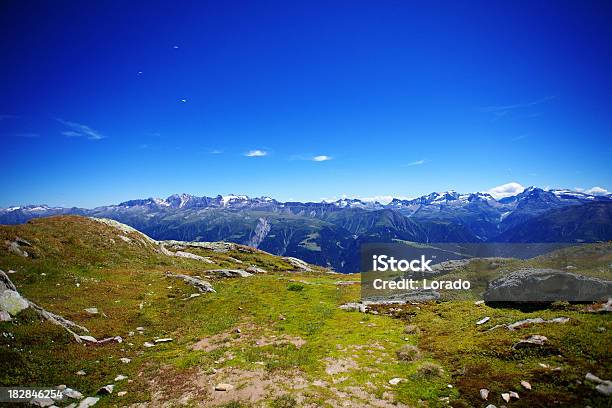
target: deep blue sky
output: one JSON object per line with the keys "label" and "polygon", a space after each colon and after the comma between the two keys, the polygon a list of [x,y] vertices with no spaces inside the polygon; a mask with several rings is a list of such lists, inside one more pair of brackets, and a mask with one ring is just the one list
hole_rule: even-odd
{"label": "deep blue sky", "polygon": [[[343,196],[414,196],[439,190],[482,191],[512,181],[526,185],[612,189],[612,7],[610,1],[406,2],[198,2],[87,2],[7,0],[0,2],[0,136],[3,166],[0,175],[0,206],[39,203],[86,206],[114,203],[127,199],[185,192],[200,195],[234,193],[271,196],[283,200],[315,200]],[[267,155],[248,158],[245,153],[259,150]],[[328,156],[331,160],[313,161],[314,156]]]}

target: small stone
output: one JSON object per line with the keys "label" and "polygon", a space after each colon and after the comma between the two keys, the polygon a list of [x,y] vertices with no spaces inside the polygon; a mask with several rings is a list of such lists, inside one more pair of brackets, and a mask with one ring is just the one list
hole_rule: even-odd
{"label": "small stone", "polygon": [[403,379],[401,378],[396,378],[398,377],[394,378],[393,378],[388,381],[390,385],[396,385],[403,381]]}
{"label": "small stone", "polygon": [[284,321],[286,320],[286,317],[283,315],[279,315],[279,320]]}
{"label": "small stone", "polygon": [[97,308],[95,307],[92,307],[90,308],[83,309],[86,310],[84,311],[90,314],[98,314],[99,312]]}
{"label": "small stone", "polygon": [[474,304],[478,306],[479,305],[481,305],[485,303],[485,301],[483,300],[477,300],[479,301],[475,301]]}
{"label": "small stone", "polygon": [[476,322],[476,325],[481,325],[489,321],[490,319],[491,318],[487,316]]}
{"label": "small stone", "polygon": [[612,395],[612,381],[607,381],[604,383],[600,384],[596,386],[596,390],[602,394],[608,396]]}
{"label": "small stone", "polygon": [[523,340],[521,340],[516,344],[513,347],[514,350],[519,349],[536,346],[541,346],[545,344],[548,340],[547,337],[540,335],[533,335],[528,338]]}
{"label": "small stone", "polygon": [[480,389],[480,396],[483,400],[487,400],[489,395],[489,391],[490,390],[482,388],[484,389]]}
{"label": "small stone", "polygon": [[76,372],[76,375],[82,376],[86,375],[85,371],[81,370],[80,370]]}
{"label": "small stone", "polygon": [[220,383],[215,386],[215,391],[231,391],[234,387],[233,385],[225,383]]}
{"label": "small stone", "polygon": [[508,393],[502,393],[501,396],[504,401],[509,402],[510,400],[510,394]]}
{"label": "small stone", "polygon": [[7,311],[3,310],[0,310],[0,321],[4,321],[3,322],[7,321],[11,321],[12,319],[10,315]]}
{"label": "small stone", "polygon": [[509,394],[511,398],[519,399],[519,394],[514,391],[510,391]]}
{"label": "small stone", "polygon": [[65,396],[69,398],[76,399],[82,399],[83,397],[82,393],[79,392],[79,391],[69,388],[67,388],[63,390],[62,394]]}
{"label": "small stone", "polygon": [[171,342],[174,340],[171,338],[162,338],[154,340],[155,343],[164,343]]}
{"label": "small stone", "polygon": [[127,393],[127,391],[121,391],[117,393],[118,398],[119,397],[122,397],[126,395]]}
{"label": "small stone", "polygon": [[100,388],[97,392],[98,395],[107,395],[112,394],[113,390],[115,385],[113,384],[108,384],[110,385],[106,385]]}
{"label": "small stone", "polygon": [[54,400],[49,398],[35,398],[30,401],[30,404],[35,406],[42,407],[49,407],[53,405],[54,405]]}
{"label": "small stone", "polygon": [[86,341],[86,342],[97,343],[97,339],[96,339],[92,336],[86,335],[82,335],[84,336],[79,336],[80,339]]}
{"label": "small stone", "polygon": [[495,406],[496,405],[490,404],[485,407],[486,408],[498,408]]}
{"label": "small stone", "polygon": [[521,381],[521,383],[520,383],[522,387],[528,390],[531,390],[532,388],[529,382],[525,381]]}
{"label": "small stone", "polygon": [[234,331],[235,333],[240,334],[241,333],[241,329],[240,328],[236,328]]}
{"label": "small stone", "polygon": [[62,385],[58,385],[56,388],[61,391],[65,390],[66,388],[67,390],[67,386],[64,384],[60,384]]}
{"label": "small stone", "polygon": [[139,331],[144,331],[145,330],[144,327],[137,327],[136,330]]}
{"label": "small stone", "polygon": [[127,376],[121,374],[117,376],[116,376],[114,380],[116,382],[124,380],[128,378]]}
{"label": "small stone", "polygon": [[130,363],[131,361],[131,359],[129,358],[124,357],[120,358],[120,361],[125,364]]}
{"label": "small stone", "polygon": [[149,342],[145,342],[143,345],[143,346],[148,348],[153,347],[156,345],[154,344]]}

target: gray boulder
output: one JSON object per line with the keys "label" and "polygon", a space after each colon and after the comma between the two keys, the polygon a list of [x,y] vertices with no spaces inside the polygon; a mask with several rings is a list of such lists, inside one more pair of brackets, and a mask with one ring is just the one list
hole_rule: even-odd
{"label": "gray boulder", "polygon": [[545,302],[562,301],[587,302],[607,299],[612,296],[612,282],[600,279],[563,271],[548,269],[522,269],[499,278],[489,283],[488,288],[484,295],[485,302]]}

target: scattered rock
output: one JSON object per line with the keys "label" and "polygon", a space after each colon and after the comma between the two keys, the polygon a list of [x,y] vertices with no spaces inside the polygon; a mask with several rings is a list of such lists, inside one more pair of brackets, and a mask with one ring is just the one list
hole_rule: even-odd
{"label": "scattered rock", "polygon": [[340,309],[348,311],[358,311],[364,313],[368,310],[365,304],[353,302],[350,302],[339,306]]}
{"label": "scattered rock", "polygon": [[215,386],[215,391],[231,391],[234,387],[233,385],[225,383],[220,383]]}
{"label": "scattered rock", "polygon": [[603,380],[600,378],[589,372],[585,375],[585,379],[589,381],[597,383],[596,390],[602,394],[607,396],[612,395],[612,381],[608,380]]}
{"label": "scattered rock", "polygon": [[536,346],[542,346],[548,341],[547,337],[540,335],[533,335],[528,338],[523,340],[521,340],[516,344],[512,348],[516,350]]}
{"label": "scattered rock", "polygon": [[396,385],[403,381],[404,381],[404,379],[395,377],[397,378],[393,378],[388,381],[390,385]]}
{"label": "scattered rock", "polygon": [[[0,310],[5,310],[12,314],[10,308],[18,307],[24,309],[22,308],[28,307],[32,309],[44,319],[62,327],[71,334],[76,341],[80,343],[82,342],[78,334],[71,329],[77,329],[85,332],[89,332],[86,328],[60,316],[50,312],[30,301],[20,296],[15,286],[10,279],[4,272],[0,270]],[[2,307],[2,301],[3,297],[7,302],[8,308]],[[15,292],[15,294],[11,294],[11,292]],[[27,302],[24,305],[23,301]]]}
{"label": "scattered rock", "polygon": [[504,401],[509,402],[510,400],[510,394],[508,393],[502,393],[501,396]]}
{"label": "scattered rock", "polygon": [[156,339],[153,341],[157,344],[162,343],[172,342],[174,340],[171,338],[162,338],[158,339]]}
{"label": "scattered rock", "polygon": [[541,324],[545,323],[550,324],[556,323],[557,324],[563,324],[569,321],[570,319],[566,317],[559,317],[548,320],[545,320],[541,318],[533,318],[521,320],[510,324],[504,325],[497,325],[490,329],[491,330],[498,329],[496,328],[504,327],[512,331],[534,324]]}
{"label": "scattered rock", "polygon": [[124,357],[120,358],[120,361],[125,364],[130,363],[131,361],[131,359],[129,358]]}
{"label": "scattered rock", "polygon": [[519,399],[519,397],[518,393],[514,391],[510,391],[509,394],[511,398]]}
{"label": "scattered rock", "polygon": [[491,318],[487,316],[476,322],[476,325],[481,325],[489,321],[490,319]]}
{"label": "scattered rock", "polygon": [[29,256],[28,252],[21,248],[18,242],[17,241],[9,242],[7,240],[8,246],[8,250],[13,253],[19,256],[24,257],[29,257]]}
{"label": "scattered rock", "polygon": [[88,335],[82,335],[78,337],[83,341],[85,341],[91,343],[96,343],[99,341],[92,336]]}
{"label": "scattered rock", "polygon": [[143,345],[143,346],[148,348],[153,347],[156,345],[154,344],[149,342],[145,342]]}
{"label": "scattered rock", "polygon": [[531,390],[532,388],[530,383],[526,381],[521,381],[521,383],[520,383],[522,387],[528,390]]}
{"label": "scattered rock", "polygon": [[248,277],[253,275],[245,270],[237,269],[212,269],[214,270],[209,270],[205,272],[210,273],[218,275],[229,278],[236,277]]}
{"label": "scattered rock", "polygon": [[69,388],[67,388],[62,391],[62,394],[66,397],[74,399],[81,399],[83,398],[83,394],[76,390]]}
{"label": "scattered rock", "polygon": [[80,370],[76,372],[76,375],[82,376],[86,375],[86,372],[82,370]]}
{"label": "scattered rock", "polygon": [[478,306],[481,305],[482,305],[486,302],[483,300],[477,300],[479,301],[475,301],[474,304]]}
{"label": "scattered rock", "polygon": [[0,322],[11,321],[12,319],[10,315],[7,311],[4,310],[0,310]]}
{"label": "scattered rock", "polygon": [[0,310],[7,312],[9,315],[14,316],[21,312],[29,307],[28,301],[20,295],[16,290],[7,289],[0,292]]}
{"label": "scattered rock", "polygon": [[108,384],[110,385],[106,385],[100,388],[97,392],[98,395],[107,395],[112,394],[113,390],[115,386],[114,384]]}
{"label": "scattered rock", "polygon": [[49,398],[35,398],[30,401],[30,404],[35,406],[42,407],[49,407],[53,405],[54,405],[54,400]]}
{"label": "scattered rock", "polygon": [[[173,274],[170,272],[166,272],[166,276],[181,279],[187,283],[197,288],[199,291],[204,293],[209,292],[215,292],[215,291],[211,284],[199,278],[187,275],[181,274]],[[144,328],[137,328],[137,330],[141,329],[144,330]]]}
{"label": "scattered rock", "polygon": [[98,309],[95,307],[92,307],[90,308],[83,309],[88,313],[94,315],[99,313]]}
{"label": "scattered rock", "polygon": [[486,408],[498,408],[495,406],[496,405],[490,404],[485,407]]}
{"label": "scattered rock", "polygon": [[309,267],[307,263],[300,259],[293,257],[283,257],[282,259],[286,261],[292,265],[293,266],[303,271],[309,272],[314,271]]}
{"label": "scattered rock", "polygon": [[563,271],[550,269],[532,269],[528,268],[516,271],[490,282],[484,296],[485,301],[490,302],[550,302],[562,300],[578,302],[583,301],[591,301],[599,299],[607,299],[612,291],[612,282],[600,279]]}
{"label": "scattered rock", "polygon": [[126,395],[127,393],[127,391],[121,391],[117,393],[118,398],[119,397],[122,397]]}
{"label": "scattered rock", "polygon": [[116,382],[124,380],[128,378],[127,376],[120,374],[121,375],[117,375],[114,380]]}
{"label": "scattered rock", "polygon": [[266,274],[267,272],[267,270],[258,267],[253,265],[252,265],[246,268],[247,273],[248,272],[254,274]]}
{"label": "scattered rock", "polygon": [[415,325],[407,325],[404,329],[404,333],[406,334],[413,335],[417,335],[421,332],[419,327]]}
{"label": "scattered rock", "polygon": [[95,405],[99,400],[99,398],[95,397],[87,397],[81,401],[77,407],[78,408],[88,408]]}
{"label": "scattered rock", "polygon": [[489,391],[490,390],[482,388],[484,389],[480,389],[480,396],[483,400],[487,400],[489,395]]}

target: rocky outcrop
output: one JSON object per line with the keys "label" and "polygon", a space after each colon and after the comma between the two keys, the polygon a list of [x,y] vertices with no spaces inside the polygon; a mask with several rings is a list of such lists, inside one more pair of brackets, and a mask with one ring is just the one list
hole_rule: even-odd
{"label": "rocky outcrop", "polygon": [[282,259],[286,261],[299,270],[307,272],[311,272],[314,270],[313,269],[309,267],[307,263],[300,259],[292,257],[283,257]]}
{"label": "rocky outcrop", "polygon": [[0,270],[0,310],[4,310],[11,315],[15,315],[26,308],[31,308],[44,319],[62,327],[71,334],[78,343],[83,343],[82,337],[73,330],[82,331],[88,333],[88,329],[60,316],[48,311],[27,299],[19,294],[16,287],[5,273]]}
{"label": "rocky outcrop", "polygon": [[612,282],[568,272],[550,269],[522,269],[490,282],[487,290],[484,295],[485,302],[549,302],[565,300],[577,302],[607,299],[612,296]]}

